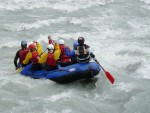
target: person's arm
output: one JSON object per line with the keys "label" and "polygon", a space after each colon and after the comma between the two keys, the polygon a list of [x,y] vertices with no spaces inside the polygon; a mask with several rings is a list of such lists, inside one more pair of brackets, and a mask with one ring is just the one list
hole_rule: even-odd
{"label": "person's arm", "polygon": [[49,40],[49,44],[53,44],[53,41],[51,40]]}
{"label": "person's arm", "polygon": [[71,50],[71,52],[69,48],[65,48],[65,52],[68,57],[74,57],[75,55],[75,50]]}
{"label": "person's arm", "polygon": [[95,62],[99,63],[99,61],[98,61],[92,51],[90,54],[90,55],[93,59]]}
{"label": "person's arm", "polygon": [[55,44],[55,48],[54,57],[55,60],[58,60],[60,56],[61,52],[61,51],[58,44]]}
{"label": "person's arm", "polygon": [[42,45],[41,47],[40,43],[36,42],[33,43],[36,43],[37,50],[39,55],[42,53]]}
{"label": "person's arm", "polygon": [[39,59],[39,63],[43,63],[46,62],[48,56],[48,52],[44,53],[43,53]]}
{"label": "person's arm", "polygon": [[21,50],[17,51],[17,52],[14,59],[14,63],[16,70],[17,68],[17,61],[19,57],[19,51]]}
{"label": "person's arm", "polygon": [[91,53],[90,46],[86,45],[87,47],[87,51],[93,59],[95,62],[99,63],[95,56],[95,55],[92,51]]}
{"label": "person's arm", "polygon": [[53,44],[54,46],[54,41],[52,39],[50,35],[48,37],[49,44]]}

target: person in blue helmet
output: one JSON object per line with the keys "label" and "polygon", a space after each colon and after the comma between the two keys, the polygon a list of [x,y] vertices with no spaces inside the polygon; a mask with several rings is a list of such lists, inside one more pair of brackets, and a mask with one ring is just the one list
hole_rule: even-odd
{"label": "person in blue helmet", "polygon": [[[16,53],[14,60],[15,69],[17,70],[17,69],[21,67],[25,67],[27,65],[23,64],[23,60],[24,60],[26,56],[29,51],[27,48],[27,41],[21,41],[21,49],[19,49]],[[18,61],[19,58],[19,63]]]}
{"label": "person in blue helmet", "polygon": [[70,48],[65,48],[65,51],[66,55],[70,57],[71,59],[72,64],[78,63],[77,62],[76,56],[77,57],[75,53],[75,48],[79,45],[77,41],[74,41],[73,46],[73,50],[68,49]]}

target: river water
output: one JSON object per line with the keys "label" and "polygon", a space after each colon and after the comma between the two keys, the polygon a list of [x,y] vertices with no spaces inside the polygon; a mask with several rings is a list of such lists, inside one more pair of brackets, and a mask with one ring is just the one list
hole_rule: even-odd
{"label": "river water", "polygon": [[[62,0],[0,0],[0,76],[0,113],[149,113],[150,109],[149,105],[150,103],[150,23],[150,0]],[[50,33],[53,39],[57,41],[58,39],[62,38],[66,41],[66,45],[72,46],[73,41],[77,39],[80,35],[85,38],[87,44],[90,45],[92,50],[103,67],[112,74],[115,79],[115,83],[112,85],[106,77],[102,71],[98,76],[98,81],[95,83],[87,83],[83,81],[79,81],[64,85],[61,85],[49,80],[35,80],[16,73],[13,61],[16,52],[20,47],[20,41],[25,40],[31,44],[34,39],[41,43],[44,50],[48,43],[47,37]]]}

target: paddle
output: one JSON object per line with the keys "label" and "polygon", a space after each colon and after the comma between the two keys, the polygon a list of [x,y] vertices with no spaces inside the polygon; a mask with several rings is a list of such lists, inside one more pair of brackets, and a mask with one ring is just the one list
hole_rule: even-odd
{"label": "paddle", "polygon": [[21,67],[19,68],[18,68],[16,72],[19,73],[21,72],[23,68]]}
{"label": "paddle", "polygon": [[47,47],[44,52],[43,52],[30,64],[25,67],[20,73],[23,75],[24,75],[29,71],[32,66],[34,61],[44,53],[47,49]]}
{"label": "paddle", "polygon": [[113,85],[114,82],[114,77],[107,71],[101,66],[99,62],[97,62],[101,68],[102,68],[105,73],[106,76]]}

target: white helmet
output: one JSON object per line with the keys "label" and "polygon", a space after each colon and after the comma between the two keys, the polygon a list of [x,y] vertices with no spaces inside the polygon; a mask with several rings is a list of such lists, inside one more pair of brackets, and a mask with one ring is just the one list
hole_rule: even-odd
{"label": "white helmet", "polygon": [[65,44],[64,40],[60,39],[59,42],[59,44]]}
{"label": "white helmet", "polygon": [[47,49],[50,49],[48,50],[53,49],[54,49],[54,46],[51,44],[50,43],[47,47]]}

